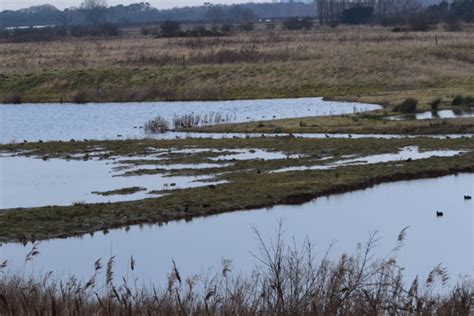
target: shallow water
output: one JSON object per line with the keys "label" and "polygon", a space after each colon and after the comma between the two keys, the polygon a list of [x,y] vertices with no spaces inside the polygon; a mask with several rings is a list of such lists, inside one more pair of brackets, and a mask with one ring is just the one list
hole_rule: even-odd
{"label": "shallow water", "polygon": [[[440,139],[449,138],[473,138],[474,134],[444,134],[422,135],[412,135],[390,134],[355,134],[339,133],[337,134],[333,133],[329,134],[321,133],[295,133],[290,136],[300,138],[319,139],[332,138],[345,139],[353,138],[355,139],[368,138],[391,139],[414,138],[422,137]],[[247,138],[272,137],[287,137],[291,135],[286,133],[195,133],[173,132],[167,132],[169,133],[148,135],[149,138],[158,139],[183,139],[187,138],[216,139]]]}
{"label": "shallow water", "polygon": [[[113,168],[117,166],[118,160],[90,160],[86,161],[76,160],[51,159],[44,161],[40,159],[25,157],[2,157],[0,161],[0,209],[22,207],[33,207],[53,205],[71,205],[75,203],[102,203],[135,200],[156,197],[158,195],[150,195],[149,192],[154,190],[177,189],[188,188],[213,184],[217,184],[219,182],[201,182],[214,178],[210,176],[176,176],[168,177],[164,174],[160,174],[133,176],[119,176],[123,170],[118,171]],[[143,187],[147,189],[133,194],[104,196],[91,193],[95,191],[102,192],[121,189],[131,187]]]}
{"label": "shallow water", "polygon": [[[218,112],[231,118],[232,122],[241,122],[311,116],[317,116],[336,115],[380,109],[380,105],[345,102],[324,101],[320,98],[300,98],[292,99],[250,100],[228,101],[188,102],[156,102],[88,104],[83,105],[73,104],[42,104],[0,105],[0,116],[1,122],[0,143],[46,140],[95,139],[143,138],[147,136],[141,127],[148,121],[159,115],[170,121],[176,115],[190,114],[194,113],[202,116]],[[154,137],[169,137],[169,135],[155,135]]]}
{"label": "shallow water", "polygon": [[[272,239],[279,220],[284,218],[285,236],[289,242],[295,241],[300,246],[306,237],[315,244],[315,252],[323,256],[329,244],[333,244],[330,256],[335,258],[344,252],[353,253],[358,242],[365,242],[370,232],[379,231],[380,245],[376,250],[377,256],[385,256],[389,254],[399,233],[404,227],[409,226],[405,245],[399,254],[399,263],[406,268],[407,279],[419,274],[425,278],[431,268],[440,263],[448,269],[453,283],[459,275],[473,275],[473,201],[463,200],[463,195],[473,195],[474,174],[460,174],[440,178],[382,184],[366,190],[319,198],[299,206],[277,206],[273,208],[229,213],[186,221],[171,222],[162,226],[134,226],[127,232],[123,230],[112,230],[106,235],[100,232],[93,236],[87,235],[80,238],[59,239],[44,241],[39,244],[40,255],[24,266],[24,258],[31,247],[15,243],[0,246],[0,260],[9,259],[9,271],[23,271],[28,275],[34,270],[35,274],[51,271],[56,278],[64,278],[74,274],[84,281],[93,275],[93,264],[95,260],[115,256],[115,279],[120,281],[122,276],[133,277],[128,268],[131,255],[136,259],[137,267],[133,276],[139,279],[138,284],[154,283],[157,287],[166,285],[166,276],[171,270],[171,259],[175,260],[182,276],[206,271],[209,266],[218,269],[222,258],[233,259],[233,273],[248,272],[254,265],[255,259],[249,252],[257,253],[256,240],[251,229],[252,225],[258,229],[266,241]],[[444,217],[436,218],[435,211],[444,211]]]}
{"label": "shallow water", "polygon": [[216,161],[222,161],[245,160],[267,160],[290,159],[294,159],[301,158],[303,155],[290,155],[283,152],[275,151],[270,151],[259,149],[233,149],[225,151],[228,153],[215,157],[208,158],[211,160]]}
{"label": "shallow water", "polygon": [[462,108],[464,109],[447,110],[431,111],[421,112],[423,113],[409,114],[401,115],[389,117],[388,119],[393,120],[408,120],[415,119],[417,120],[436,119],[459,118],[464,117],[474,117],[474,108]]}
{"label": "shallow water", "polygon": [[[310,170],[324,170],[337,168],[343,166],[360,165],[391,162],[404,161],[408,159],[413,160],[425,159],[433,157],[452,157],[463,153],[465,151],[453,150],[441,150],[420,152],[418,146],[402,147],[398,153],[379,154],[350,159],[344,159],[323,165],[307,166],[298,166],[279,169],[274,171],[275,172],[301,171]],[[326,160],[329,158],[325,158],[321,160]]]}

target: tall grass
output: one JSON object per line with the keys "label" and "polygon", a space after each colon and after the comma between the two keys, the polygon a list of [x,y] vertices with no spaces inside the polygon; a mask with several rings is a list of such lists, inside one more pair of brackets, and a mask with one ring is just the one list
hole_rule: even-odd
{"label": "tall grass", "polygon": [[[406,229],[401,231],[393,251],[387,258],[377,259],[373,254],[378,242],[375,233],[351,255],[345,254],[335,261],[328,259],[328,254],[317,260],[310,242],[306,242],[302,248],[285,242],[282,224],[279,225],[274,242],[266,243],[259,232],[255,230],[259,251],[255,256],[257,264],[249,276],[233,275],[231,261],[223,260],[220,271],[210,277],[200,275],[184,278],[174,262],[166,285],[161,287],[139,288],[125,279],[116,282],[113,269],[115,257],[110,258],[104,265],[100,259],[95,262],[95,272],[89,280],[83,282],[73,277],[64,282],[54,281],[49,273],[40,278],[36,277],[26,278],[19,275],[0,274],[0,315],[28,314],[67,315],[79,314],[120,315],[143,314],[149,315],[164,314],[229,314],[313,314],[317,315],[404,314],[430,314],[469,315],[471,294],[474,289],[472,280],[462,280],[448,292],[439,295],[436,290],[437,284],[446,284],[448,279],[446,270],[439,266],[435,267],[424,281],[417,277],[410,283],[404,283],[403,268],[398,265],[396,255],[405,241]],[[129,265],[130,271],[134,273],[137,263],[132,256]],[[39,253],[35,246],[26,259],[31,260]],[[99,282],[98,277],[105,268],[105,282]],[[8,265],[5,261],[0,267],[0,271]]]}
{"label": "tall grass", "polygon": [[171,123],[163,117],[159,116],[149,121],[145,125],[145,131],[149,133],[164,133],[170,130],[171,124],[173,126],[173,130],[177,130],[187,128],[195,127],[205,125],[212,125],[224,123],[228,123],[236,119],[235,115],[224,115],[219,112],[212,112],[202,116],[198,114],[192,113],[191,114],[175,115],[171,121]]}

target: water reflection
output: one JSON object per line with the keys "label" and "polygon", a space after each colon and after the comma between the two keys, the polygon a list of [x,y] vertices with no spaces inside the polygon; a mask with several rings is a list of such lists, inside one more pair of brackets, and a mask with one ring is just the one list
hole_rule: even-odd
{"label": "water reflection", "polygon": [[393,120],[407,120],[414,119],[418,120],[435,119],[446,119],[451,118],[470,117],[474,117],[474,108],[461,108],[463,109],[446,110],[432,111],[428,111],[420,113],[412,114],[407,114],[389,117],[388,119]]}

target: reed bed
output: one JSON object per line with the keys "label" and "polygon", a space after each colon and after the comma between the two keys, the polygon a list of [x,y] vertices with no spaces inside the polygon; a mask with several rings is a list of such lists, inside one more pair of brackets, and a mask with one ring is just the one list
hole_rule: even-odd
{"label": "reed bed", "polygon": [[[437,265],[424,280],[417,277],[410,283],[404,282],[403,268],[398,265],[396,256],[405,241],[407,229],[401,231],[392,252],[385,258],[377,259],[373,253],[379,242],[376,234],[371,234],[367,242],[359,246],[353,255],[344,254],[337,260],[328,259],[328,252],[322,258],[316,259],[312,244],[308,241],[301,247],[286,242],[281,222],[274,241],[266,244],[259,232],[255,231],[260,251],[255,256],[258,263],[249,276],[233,275],[231,262],[224,259],[218,273],[210,276],[196,275],[184,279],[174,261],[166,285],[149,288],[140,287],[124,278],[117,282],[114,273],[114,256],[104,263],[99,259],[94,264],[95,272],[91,278],[84,282],[73,277],[63,282],[55,281],[49,273],[42,277],[0,274],[0,314],[5,315],[59,315],[89,314],[100,315],[131,315],[194,314],[198,315],[237,314],[304,314],[325,315],[386,314],[409,315],[413,314],[468,315],[471,304],[471,294],[474,288],[472,279],[463,279],[448,291],[440,293],[437,286],[448,283],[448,271]],[[26,258],[25,262],[33,261],[39,251],[36,244]],[[130,260],[130,272],[134,272],[138,264],[132,256]],[[0,271],[8,266],[6,261],[0,267]],[[103,281],[98,279],[102,275],[106,276]]]}
{"label": "reed bed", "polygon": [[176,115],[172,118],[171,123],[160,115],[151,120],[146,123],[144,127],[147,133],[164,133],[171,130],[170,126],[172,125],[174,130],[196,127],[201,126],[207,126],[219,124],[229,123],[236,120],[236,115],[230,115],[228,114],[224,116],[221,112],[210,112],[209,114],[201,115],[193,113],[190,114]]}

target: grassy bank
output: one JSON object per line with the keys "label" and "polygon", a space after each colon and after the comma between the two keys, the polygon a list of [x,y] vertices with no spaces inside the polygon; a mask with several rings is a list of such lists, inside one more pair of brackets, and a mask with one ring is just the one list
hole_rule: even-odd
{"label": "grassy bank", "polygon": [[[197,139],[164,141],[147,140],[135,141],[72,142],[6,145],[0,146],[1,151],[19,152],[30,149],[34,150],[23,154],[46,158],[59,157],[72,159],[71,155],[76,154],[74,159],[91,159],[95,147],[100,146],[100,151],[110,151],[109,155],[150,154],[146,148],[181,148],[186,147],[230,149],[241,148],[260,148],[272,151],[276,150],[298,155],[299,158],[290,159],[234,161],[232,165],[222,167],[217,170],[197,170],[193,169],[171,170],[173,175],[215,174],[215,179],[229,181],[214,188],[204,187],[168,191],[166,196],[137,201],[101,204],[88,204],[78,203],[72,206],[58,207],[54,206],[3,211],[0,215],[0,241],[12,240],[23,241],[68,236],[142,223],[156,223],[245,209],[250,209],[288,203],[302,203],[315,197],[361,189],[383,182],[434,177],[456,173],[474,171],[474,145],[471,139],[393,139],[389,140],[371,139],[323,139],[325,140],[286,138],[273,138],[214,140],[201,140]],[[465,154],[447,158],[433,158],[411,161],[399,161],[372,165],[342,166],[335,169],[298,172],[271,173],[276,169],[294,166],[317,165],[322,157],[333,156],[334,161],[345,155],[365,156],[371,154],[395,153],[403,146],[420,146],[420,150],[469,150]],[[211,153],[187,154],[174,154],[170,152],[166,157],[169,163],[187,163],[210,162]],[[145,170],[142,174],[153,174],[161,170]],[[137,165],[151,162],[135,161]]]}
{"label": "grassy bank", "polygon": [[24,102],[94,101],[203,100],[322,96],[329,98],[391,104],[395,104],[408,97],[415,97],[424,105],[436,98],[448,98],[460,94],[470,94],[474,85],[473,47],[474,33],[468,28],[463,32],[450,33],[437,30],[419,33],[392,33],[388,28],[360,28],[316,29],[308,32],[260,31],[220,38],[157,39],[138,36],[99,40],[87,39],[45,43],[0,44],[1,79],[0,84],[0,101],[15,100],[14,95]]}
{"label": "grassy bank", "polygon": [[388,113],[383,111],[370,112],[372,113],[323,117],[313,117],[275,120],[269,121],[216,125],[203,127],[189,128],[188,131],[199,132],[240,133],[337,133],[360,134],[395,134],[418,135],[441,134],[453,134],[474,133],[474,118],[435,119],[431,120],[408,120],[398,121],[385,119]]}

